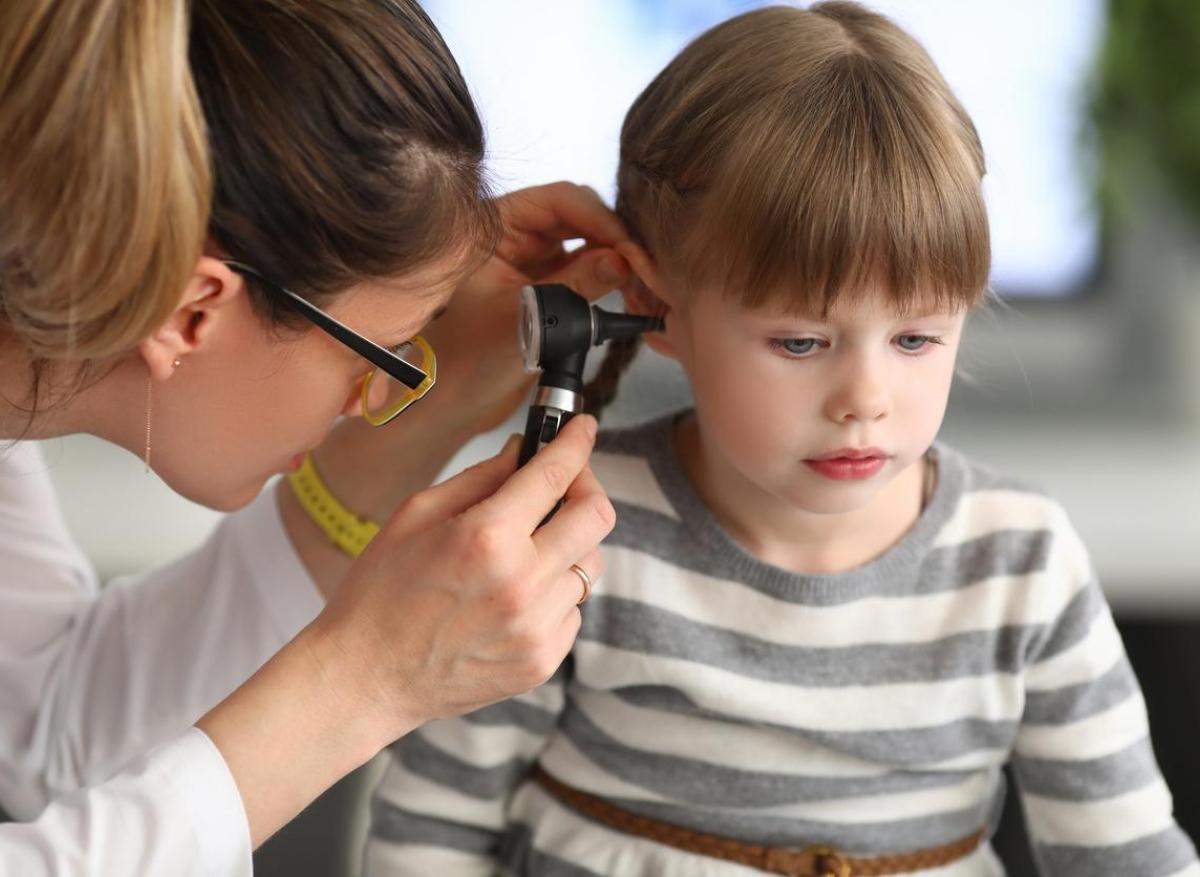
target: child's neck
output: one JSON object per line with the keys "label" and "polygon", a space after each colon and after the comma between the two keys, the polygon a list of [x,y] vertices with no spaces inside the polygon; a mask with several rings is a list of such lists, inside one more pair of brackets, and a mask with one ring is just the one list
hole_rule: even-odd
{"label": "child's neck", "polygon": [[800,510],[746,481],[710,446],[705,443],[694,416],[680,421],[675,430],[675,446],[683,469],[693,486],[723,528],[748,551],[769,564],[801,573],[826,574],[842,572],[869,563],[903,538],[921,515],[925,460],[918,460],[890,481],[865,508],[843,514],[816,514]]}

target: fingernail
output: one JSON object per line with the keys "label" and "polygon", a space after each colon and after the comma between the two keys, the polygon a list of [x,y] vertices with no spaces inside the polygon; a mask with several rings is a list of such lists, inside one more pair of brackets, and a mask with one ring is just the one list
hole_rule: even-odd
{"label": "fingernail", "polygon": [[594,438],[597,432],[597,422],[595,418],[589,415],[584,415],[585,421],[585,429],[586,433],[589,438]]}

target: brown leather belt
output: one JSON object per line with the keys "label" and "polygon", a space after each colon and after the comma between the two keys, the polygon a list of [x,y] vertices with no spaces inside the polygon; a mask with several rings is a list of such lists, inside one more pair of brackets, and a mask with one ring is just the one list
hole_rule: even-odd
{"label": "brown leather belt", "polygon": [[597,822],[621,832],[641,837],[686,851],[741,864],[769,873],[797,877],[878,877],[908,873],[941,866],[965,857],[975,850],[984,838],[985,829],[981,828],[969,836],[942,846],[901,854],[866,858],[849,856],[829,846],[813,846],[802,849],[751,844],[733,839],[691,830],[624,810],[601,798],[562,783],[539,766],[534,766],[533,779],[558,800]]}

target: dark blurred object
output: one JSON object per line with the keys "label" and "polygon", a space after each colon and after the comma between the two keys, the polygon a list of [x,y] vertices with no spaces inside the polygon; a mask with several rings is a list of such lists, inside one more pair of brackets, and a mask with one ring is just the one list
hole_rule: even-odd
{"label": "dark blurred object", "polygon": [[1150,167],[1165,184],[1168,192],[1200,224],[1200,4],[1190,0],[1108,0],[1108,23],[1101,47],[1089,107],[1099,162],[1099,192],[1105,217],[1110,219],[1130,209],[1129,200]]}

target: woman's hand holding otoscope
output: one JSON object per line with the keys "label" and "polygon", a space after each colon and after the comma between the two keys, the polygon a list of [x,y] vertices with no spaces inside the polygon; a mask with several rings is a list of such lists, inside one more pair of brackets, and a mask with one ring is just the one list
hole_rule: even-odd
{"label": "woman's hand holding otoscope", "polygon": [[632,337],[647,331],[662,331],[663,318],[609,312],[591,304],[583,297],[563,284],[538,284],[523,288],[519,318],[519,339],[527,372],[542,371],[528,414],[518,463],[523,466],[543,447],[551,441],[569,420],[583,409],[583,371],[590,348],[612,339]]}

